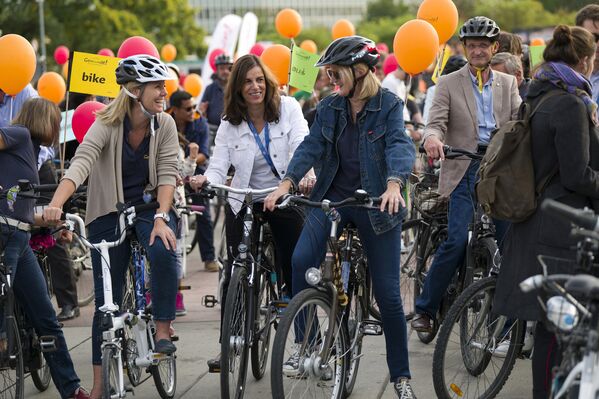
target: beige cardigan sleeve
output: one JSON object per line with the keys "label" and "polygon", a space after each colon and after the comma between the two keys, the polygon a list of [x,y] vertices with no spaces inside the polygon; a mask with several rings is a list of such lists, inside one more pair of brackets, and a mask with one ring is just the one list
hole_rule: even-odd
{"label": "beige cardigan sleeve", "polygon": [[95,121],[89,129],[83,141],[79,146],[63,179],[69,179],[78,187],[87,179],[94,164],[99,157],[108,141],[109,143],[111,129],[99,121]]}
{"label": "beige cardigan sleeve", "polygon": [[160,119],[161,126],[156,162],[157,182],[157,186],[166,185],[176,186],[176,180],[178,172],[178,151],[179,147],[178,140],[178,136],[175,123],[172,117],[168,116]]}

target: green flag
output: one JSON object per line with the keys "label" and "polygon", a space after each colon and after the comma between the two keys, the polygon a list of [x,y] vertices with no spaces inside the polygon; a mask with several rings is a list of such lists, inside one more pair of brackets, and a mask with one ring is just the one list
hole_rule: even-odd
{"label": "green flag", "polygon": [[318,73],[319,68],[314,66],[319,59],[319,55],[307,51],[295,45],[292,52],[291,69],[291,73],[289,85],[310,93],[312,92]]}
{"label": "green flag", "polygon": [[530,46],[529,49],[530,66],[532,70],[541,63],[543,62],[543,53],[546,47],[545,45],[540,45],[536,46]]}

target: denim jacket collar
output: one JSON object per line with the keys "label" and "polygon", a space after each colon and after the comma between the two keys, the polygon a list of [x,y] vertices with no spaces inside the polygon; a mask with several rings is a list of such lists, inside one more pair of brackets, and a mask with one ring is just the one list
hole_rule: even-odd
{"label": "denim jacket collar", "polygon": [[[365,111],[372,112],[380,111],[382,107],[382,89],[379,89],[376,95],[370,98],[366,104],[364,108]],[[347,111],[347,104],[348,100],[347,97],[337,95],[328,105],[328,106],[336,110],[343,111]]]}

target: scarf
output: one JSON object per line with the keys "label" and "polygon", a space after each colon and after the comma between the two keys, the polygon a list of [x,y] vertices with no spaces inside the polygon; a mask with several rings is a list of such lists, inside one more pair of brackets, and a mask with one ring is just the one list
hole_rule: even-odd
{"label": "scarf", "polygon": [[592,98],[592,86],[590,82],[587,78],[564,63],[560,62],[548,62],[540,66],[534,76],[534,79],[541,81],[548,82],[557,87],[577,96],[583,100],[590,118],[596,127],[599,124],[597,113],[598,104]]}

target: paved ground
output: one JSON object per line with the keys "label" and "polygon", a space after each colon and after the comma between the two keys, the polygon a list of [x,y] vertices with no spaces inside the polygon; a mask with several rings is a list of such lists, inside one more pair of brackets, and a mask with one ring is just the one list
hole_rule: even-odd
{"label": "paved ground", "polygon": [[[219,398],[219,375],[207,373],[206,360],[218,352],[218,334],[220,311],[218,307],[211,309],[201,306],[201,298],[206,294],[214,294],[217,280],[217,274],[205,272],[196,250],[189,259],[188,276],[184,282],[193,288],[185,293],[185,301],[188,311],[187,315],[178,319],[174,325],[181,339],[178,343],[177,372],[177,398]],[[358,379],[352,398],[394,398],[393,392],[387,381],[387,370],[385,360],[384,337],[366,337],[364,343],[364,356],[361,361]],[[90,335],[92,305],[83,309],[80,318],[65,323],[64,330],[76,368],[84,386],[91,387],[92,381]],[[432,353],[435,344],[425,345],[419,342],[415,334],[410,337],[410,359],[415,391],[420,399],[435,398],[431,374]],[[529,398],[531,389],[530,360],[519,360],[506,386],[498,397],[503,398]],[[268,370],[264,379],[256,382],[249,372],[246,398],[270,399],[270,374]],[[52,385],[46,393],[38,393],[29,379],[26,383],[25,397],[33,399],[57,398],[58,394]],[[136,388],[134,398],[158,398],[152,378]]]}

